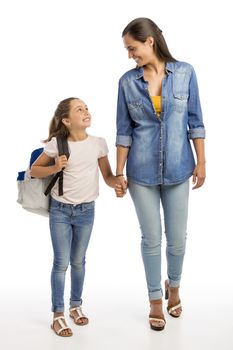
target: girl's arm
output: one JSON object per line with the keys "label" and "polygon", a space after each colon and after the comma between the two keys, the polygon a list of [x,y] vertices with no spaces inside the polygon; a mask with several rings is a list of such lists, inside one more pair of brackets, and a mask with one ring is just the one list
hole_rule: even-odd
{"label": "girl's arm", "polygon": [[204,139],[198,138],[194,138],[193,141],[196,154],[197,162],[196,166],[193,173],[193,183],[194,185],[193,190],[202,186],[205,180],[206,175],[205,166],[205,154],[204,143]]}
{"label": "girl's arm", "polygon": [[107,185],[113,188],[115,188],[116,182],[117,177],[113,175],[109,161],[107,156],[105,156],[98,159],[98,161],[99,167],[105,182]]}
{"label": "girl's arm", "polygon": [[59,156],[56,160],[54,165],[54,159],[50,157],[43,152],[39,158],[35,161],[31,167],[30,174],[33,177],[39,178],[43,178],[54,174],[60,171],[67,166],[67,159],[65,155]]}
{"label": "girl's arm", "polygon": [[125,194],[125,192],[119,184],[119,178],[113,175],[109,161],[107,156],[106,156],[98,159],[99,168],[100,168],[102,175],[106,183],[106,184],[115,189],[115,190],[117,197],[123,197]]}

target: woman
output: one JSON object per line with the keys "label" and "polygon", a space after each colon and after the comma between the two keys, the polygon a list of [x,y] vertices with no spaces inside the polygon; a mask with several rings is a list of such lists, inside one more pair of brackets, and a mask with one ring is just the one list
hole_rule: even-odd
{"label": "woman", "polygon": [[[150,303],[150,311],[149,320],[152,330],[160,330],[164,329],[166,321],[163,313],[162,302],[163,293],[161,283],[161,229],[160,206],[161,201],[164,214],[165,231],[167,244],[166,250],[168,278],[165,282],[165,297],[168,301],[167,309],[169,314],[174,317],[179,317],[182,311],[179,292],[183,261],[185,250],[189,187],[189,178],[193,176],[193,188],[198,188],[203,185],[205,178],[205,166],[204,143],[205,133],[196,77],[193,67],[189,64],[180,62],[173,58],[169,51],[161,31],[155,23],[147,18],[137,18],[128,24],[122,34],[124,45],[128,52],[128,57],[134,59],[137,66],[123,75],[119,82],[117,113],[117,163],[118,189],[129,187],[130,194],[134,203],[142,234],[141,246]],[[196,164],[189,141],[193,141],[196,157]],[[124,176],[123,171],[127,162],[127,182]]]}

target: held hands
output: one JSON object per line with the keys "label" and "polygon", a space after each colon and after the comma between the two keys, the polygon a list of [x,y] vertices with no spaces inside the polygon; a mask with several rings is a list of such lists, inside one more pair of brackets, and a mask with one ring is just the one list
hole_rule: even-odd
{"label": "held hands", "polygon": [[128,183],[125,179],[124,176],[118,176],[120,177],[116,177],[116,181],[117,181],[114,188],[115,190],[116,196],[119,197],[123,197],[126,193],[128,187]]}
{"label": "held hands", "polygon": [[196,189],[202,186],[204,183],[206,175],[205,167],[205,163],[198,163],[195,168],[193,172],[193,179],[192,177],[193,188],[191,189]]}
{"label": "held hands", "polygon": [[68,161],[66,156],[64,155],[59,156],[57,159],[56,157],[55,166],[56,172],[60,172],[61,170],[67,166]]}

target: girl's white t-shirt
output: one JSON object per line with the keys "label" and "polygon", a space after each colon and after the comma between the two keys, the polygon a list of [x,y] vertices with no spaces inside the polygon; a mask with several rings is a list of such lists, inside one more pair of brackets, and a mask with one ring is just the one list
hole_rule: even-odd
{"label": "girl's white t-shirt", "polygon": [[[63,172],[63,196],[58,196],[58,180],[56,183],[51,192],[51,196],[55,199],[61,202],[76,205],[81,203],[90,202],[96,199],[99,194],[99,176],[98,159],[107,155],[108,153],[108,148],[104,138],[89,135],[84,141],[68,141],[68,143],[70,154],[67,166]],[[49,157],[54,158],[58,157],[57,139],[54,137],[45,145],[44,151]]]}

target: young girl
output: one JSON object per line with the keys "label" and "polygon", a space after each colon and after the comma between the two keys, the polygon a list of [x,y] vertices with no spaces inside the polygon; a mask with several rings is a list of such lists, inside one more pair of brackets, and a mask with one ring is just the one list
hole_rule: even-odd
{"label": "young girl", "polygon": [[[54,254],[54,259],[51,277],[52,299],[52,310],[54,314],[53,322],[51,326],[56,334],[65,337],[72,336],[72,331],[67,325],[64,316],[64,295],[65,275],[70,262],[71,268],[71,275],[70,316],[78,326],[88,324],[88,319],[82,312],[81,306],[82,302],[82,294],[85,272],[85,256],[92,230],[94,219],[94,208],[99,189],[98,178],[98,166],[105,181],[109,186],[114,187],[117,181],[113,174],[107,157],[108,149],[104,139],[86,134],[86,130],[91,124],[91,116],[85,103],[78,98],[69,98],[60,102],[50,125],[49,136],[42,154],[31,167],[31,176],[41,178],[54,174],[64,168],[63,191],[63,196],[58,196],[58,186],[57,182],[51,192],[51,203],[49,217],[51,236]],[[61,135],[67,137],[70,154],[68,161],[65,155],[58,156],[56,136]]]}

